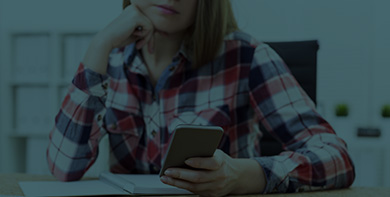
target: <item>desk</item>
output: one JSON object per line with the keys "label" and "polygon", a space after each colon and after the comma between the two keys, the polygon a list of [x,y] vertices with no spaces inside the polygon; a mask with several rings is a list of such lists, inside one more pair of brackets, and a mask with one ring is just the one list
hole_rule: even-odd
{"label": "desk", "polygon": [[[390,188],[383,188],[377,187],[379,188],[365,187],[355,187],[351,188],[338,190],[325,191],[313,192],[300,193],[290,194],[275,194],[265,195],[268,197],[292,197],[290,196],[299,197],[326,197],[330,196],[335,197],[333,196],[340,197],[351,196],[355,197],[386,196],[390,196]],[[53,181],[56,179],[51,176],[36,175],[16,174],[0,174],[0,196],[2,195],[23,196],[23,193],[20,188],[18,184],[19,181]],[[262,195],[246,195],[246,197],[253,197],[260,196]]]}

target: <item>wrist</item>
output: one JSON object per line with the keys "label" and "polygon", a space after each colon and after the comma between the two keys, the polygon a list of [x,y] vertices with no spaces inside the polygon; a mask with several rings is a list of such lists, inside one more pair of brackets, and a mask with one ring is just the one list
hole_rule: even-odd
{"label": "wrist", "polygon": [[91,45],[95,48],[105,52],[108,53],[113,49],[111,42],[109,42],[108,36],[104,35],[103,33],[99,32],[93,38],[91,42]]}
{"label": "wrist", "polygon": [[263,169],[258,162],[253,159],[234,159],[236,164],[239,168],[237,169],[240,169],[238,182],[237,186],[234,191],[234,193],[239,194],[252,194],[257,193],[257,194],[261,193],[265,190],[266,182],[267,182],[265,174]]}

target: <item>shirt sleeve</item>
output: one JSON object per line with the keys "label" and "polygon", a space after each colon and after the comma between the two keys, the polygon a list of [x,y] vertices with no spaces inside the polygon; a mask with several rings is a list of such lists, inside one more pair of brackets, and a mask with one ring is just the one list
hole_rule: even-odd
{"label": "shirt sleeve", "polygon": [[267,184],[264,193],[278,192],[279,193],[305,191],[310,190],[340,188],[347,187],[353,183],[355,176],[354,167],[351,159],[347,151],[346,143],[336,135],[329,123],[318,114],[313,103],[300,86],[278,54],[265,44],[261,44],[256,48],[250,71],[249,83],[249,90],[251,106],[255,109],[255,113],[259,121],[268,132],[282,142],[285,151],[275,156],[253,158],[263,167],[267,180]]}
{"label": "shirt sleeve", "polygon": [[70,181],[79,180],[95,161],[98,153],[98,144],[100,140],[106,133],[102,125],[105,112],[105,104],[108,82],[108,77],[95,72],[87,68],[81,63],[66,96],[63,101],[61,108],[55,119],[55,125],[50,134],[50,143],[47,150],[47,160],[51,173],[57,178],[62,181]]}

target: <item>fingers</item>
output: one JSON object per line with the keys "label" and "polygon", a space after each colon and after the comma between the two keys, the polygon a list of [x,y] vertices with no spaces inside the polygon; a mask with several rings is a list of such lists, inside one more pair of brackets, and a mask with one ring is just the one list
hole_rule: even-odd
{"label": "fingers", "polygon": [[227,192],[223,191],[226,190],[225,186],[222,182],[218,182],[198,183],[193,183],[178,179],[173,178],[166,176],[161,176],[161,181],[166,184],[184,189],[185,189],[199,195],[204,196],[222,196]]}
{"label": "fingers", "polygon": [[218,171],[210,171],[194,170],[179,168],[170,168],[165,171],[164,175],[165,175],[172,178],[179,179],[189,182],[196,183],[204,183],[214,181],[220,179],[221,177]]}
{"label": "fingers", "polygon": [[147,18],[145,14],[142,11],[137,5],[134,5],[134,9],[131,11],[135,11],[138,12],[136,24],[133,28],[132,32],[132,36],[137,38],[136,39],[136,47],[138,50],[140,49],[150,42],[150,41],[153,37],[154,31],[155,33],[154,27],[152,23],[149,18]]}
{"label": "fingers", "polygon": [[187,181],[173,178],[166,176],[162,176],[161,179],[162,182],[166,184],[167,184],[181,188],[186,189],[190,191],[194,191],[198,192],[207,190],[209,188],[208,183],[199,184],[195,184]]}
{"label": "fingers", "polygon": [[124,41],[121,45],[118,46],[119,48],[124,47],[134,42],[134,38],[130,37],[128,39]]}
{"label": "fingers", "polygon": [[237,180],[230,173],[229,175],[230,170],[228,168],[231,158],[221,151],[217,150],[213,157],[207,158],[193,158],[186,160],[186,163],[192,167],[197,168],[196,170],[179,168],[171,168],[167,169],[161,179],[163,183],[167,184],[181,188],[186,189],[196,194],[200,194],[218,196],[225,195],[230,192],[229,187],[231,190],[232,183],[235,184],[234,180]]}
{"label": "fingers", "polygon": [[212,170],[216,170],[220,169],[223,164],[224,160],[224,156],[225,156],[223,152],[219,150],[217,150],[214,155],[213,157],[205,158],[191,158],[186,160],[185,163],[191,167],[199,169]]}
{"label": "fingers", "polygon": [[135,32],[119,45],[118,47],[123,47],[135,42],[137,42],[137,40],[140,40],[144,38],[142,37],[146,37],[145,32],[135,31]]}

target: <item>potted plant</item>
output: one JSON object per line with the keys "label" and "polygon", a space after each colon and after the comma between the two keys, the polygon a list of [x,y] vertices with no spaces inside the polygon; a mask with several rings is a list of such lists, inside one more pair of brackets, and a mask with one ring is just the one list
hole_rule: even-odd
{"label": "potted plant", "polygon": [[381,110],[381,114],[383,118],[390,118],[390,105],[388,104],[384,105],[383,105]]}
{"label": "potted plant", "polygon": [[335,112],[336,116],[339,117],[347,117],[349,113],[349,109],[348,105],[343,103],[344,104],[340,104],[336,105]]}
{"label": "potted plant", "polygon": [[331,122],[332,126],[337,134],[338,136],[347,141],[349,141],[354,138],[355,133],[351,121],[349,105],[345,103],[339,103],[335,105],[334,111],[335,119]]}

